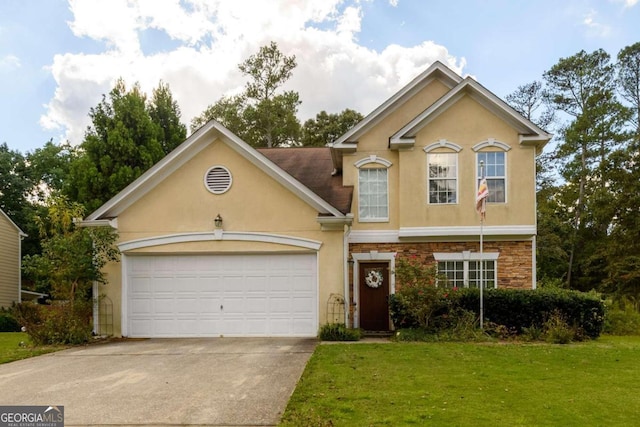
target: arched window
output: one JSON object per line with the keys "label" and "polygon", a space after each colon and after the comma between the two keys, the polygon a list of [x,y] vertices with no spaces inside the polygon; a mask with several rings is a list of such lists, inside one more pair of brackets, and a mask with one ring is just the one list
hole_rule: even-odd
{"label": "arched window", "polygon": [[489,139],[473,146],[473,149],[476,153],[476,164],[477,178],[476,189],[482,177],[486,178],[489,191],[487,199],[487,203],[506,203],[507,187],[507,152],[512,148],[507,144],[493,139]]}
{"label": "arched window", "polygon": [[361,222],[381,222],[389,220],[388,174],[388,168],[393,164],[385,159],[372,155],[353,163],[358,169],[358,220]]}
{"label": "arched window", "polygon": [[427,154],[427,200],[429,204],[458,204],[458,153],[463,149],[459,145],[443,139],[426,146],[424,150]]}

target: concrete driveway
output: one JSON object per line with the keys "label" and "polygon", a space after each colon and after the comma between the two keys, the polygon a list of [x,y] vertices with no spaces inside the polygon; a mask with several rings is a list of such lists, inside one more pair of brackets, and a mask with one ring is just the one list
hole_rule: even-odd
{"label": "concrete driveway", "polygon": [[119,425],[267,426],[277,424],[316,344],[316,340],[292,338],[204,338],[200,339],[167,339],[129,340],[76,348],[7,364],[0,365],[0,405],[64,405],[66,426]]}

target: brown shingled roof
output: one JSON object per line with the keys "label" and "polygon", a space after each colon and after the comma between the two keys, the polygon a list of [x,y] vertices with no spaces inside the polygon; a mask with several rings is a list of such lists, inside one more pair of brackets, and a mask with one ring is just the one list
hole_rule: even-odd
{"label": "brown shingled roof", "polygon": [[288,173],[320,197],[345,214],[350,212],[353,192],[353,186],[342,186],[342,176],[332,176],[333,166],[330,148],[326,147],[301,147],[299,148],[257,148],[259,152]]}

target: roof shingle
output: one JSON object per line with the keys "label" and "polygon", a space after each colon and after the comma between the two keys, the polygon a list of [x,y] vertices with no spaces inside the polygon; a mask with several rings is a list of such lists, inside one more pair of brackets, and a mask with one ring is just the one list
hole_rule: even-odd
{"label": "roof shingle", "polygon": [[330,148],[326,147],[300,147],[298,148],[258,148],[257,151],[281,168],[316,194],[344,214],[350,213],[351,208],[353,186],[342,186],[342,176],[331,174],[334,170]]}

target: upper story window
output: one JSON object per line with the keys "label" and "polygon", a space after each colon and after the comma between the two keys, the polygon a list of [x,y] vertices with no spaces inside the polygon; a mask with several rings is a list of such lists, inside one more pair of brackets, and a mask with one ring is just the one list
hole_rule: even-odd
{"label": "upper story window", "polygon": [[384,221],[388,220],[388,176],[386,168],[368,168],[359,170],[359,217],[360,221]]}
{"label": "upper story window", "polygon": [[457,194],[458,180],[457,174],[458,166],[458,153],[427,153],[428,173],[428,200],[430,204],[454,204],[458,202]]}
{"label": "upper story window", "polygon": [[375,156],[371,156],[355,163],[355,166],[359,168],[358,175],[358,189],[359,221],[364,222],[380,222],[389,220],[388,173],[388,167],[392,166],[390,161]]}
{"label": "upper story window", "polygon": [[478,174],[476,187],[481,179],[481,161],[484,165],[484,174],[487,181],[489,192],[487,202],[492,203],[506,203],[506,152],[479,152],[477,155],[477,168]]}
{"label": "upper story window", "polygon": [[[427,154],[427,199],[429,204],[454,204],[458,203],[458,153],[463,149],[458,145],[443,139],[426,146],[424,150]],[[435,152],[434,150],[443,148],[454,152]]]}
{"label": "upper story window", "polygon": [[[482,173],[480,165],[482,161],[484,165],[484,175],[486,178],[489,191],[487,202],[492,203],[505,203],[506,199],[507,167],[506,163],[507,159],[506,153],[512,148],[509,145],[491,138],[475,145],[472,150],[477,153],[476,165],[477,177],[476,188],[478,187]],[[486,148],[494,148],[502,151],[479,151]]]}

